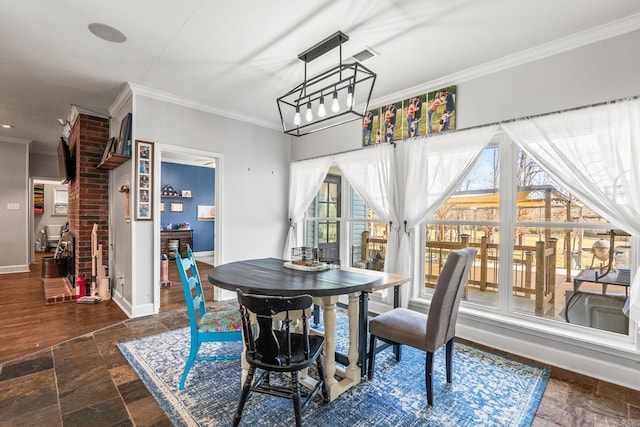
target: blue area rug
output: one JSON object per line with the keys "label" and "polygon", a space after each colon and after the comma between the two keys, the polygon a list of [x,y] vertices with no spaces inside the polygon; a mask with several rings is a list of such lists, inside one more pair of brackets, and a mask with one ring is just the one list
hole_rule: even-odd
{"label": "blue area rug", "polygon": [[[401,363],[396,361],[390,348],[376,356],[376,370],[374,379],[356,386],[327,405],[315,404],[303,414],[303,425],[311,426],[530,426],[548,380],[549,370],[518,361],[456,341],[454,347],[453,370],[453,384],[446,384],[444,354],[442,349],[434,355],[434,407],[427,407],[424,379],[425,353],[405,346]],[[119,344],[119,348],[175,426],[230,426],[239,399],[241,370],[240,361],[197,362],[191,370],[183,392],[177,389],[189,348],[189,330],[185,328]],[[289,400],[254,393],[245,406],[241,426],[294,426],[292,402]],[[203,344],[199,352],[231,354],[239,354],[242,350],[242,343]],[[338,316],[337,349],[346,348],[346,317]]]}

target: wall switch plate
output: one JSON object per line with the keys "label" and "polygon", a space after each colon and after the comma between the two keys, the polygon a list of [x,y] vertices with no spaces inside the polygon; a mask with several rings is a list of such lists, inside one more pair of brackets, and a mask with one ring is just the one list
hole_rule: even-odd
{"label": "wall switch plate", "polygon": [[7,203],[7,210],[19,210],[20,208],[20,204],[18,203]]}

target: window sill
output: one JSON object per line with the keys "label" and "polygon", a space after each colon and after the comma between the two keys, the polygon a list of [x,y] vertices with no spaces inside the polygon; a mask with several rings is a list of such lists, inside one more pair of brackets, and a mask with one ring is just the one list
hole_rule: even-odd
{"label": "window sill", "polygon": [[[548,319],[540,319],[527,315],[512,313],[499,313],[492,309],[470,304],[461,304],[459,318],[471,328],[481,328],[482,324],[496,328],[511,330],[521,339],[526,339],[526,334],[561,344],[582,348],[590,352],[602,353],[635,361],[640,361],[640,350],[636,348],[633,338],[634,325],[631,321],[629,326],[632,332],[631,336],[616,334],[596,329],[563,323]],[[416,298],[409,303],[410,308],[427,312],[430,301],[424,298]]]}

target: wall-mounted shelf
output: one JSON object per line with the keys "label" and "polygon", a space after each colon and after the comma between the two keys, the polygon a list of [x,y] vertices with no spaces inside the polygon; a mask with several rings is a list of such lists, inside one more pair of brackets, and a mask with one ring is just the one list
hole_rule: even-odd
{"label": "wall-mounted shelf", "polygon": [[193,197],[189,197],[178,195],[161,195],[161,198],[168,198],[185,199],[189,199]]}
{"label": "wall-mounted shelf", "polygon": [[109,153],[106,159],[100,162],[96,167],[99,169],[107,169],[111,170],[122,164],[131,158],[131,156],[121,155],[113,153]]}

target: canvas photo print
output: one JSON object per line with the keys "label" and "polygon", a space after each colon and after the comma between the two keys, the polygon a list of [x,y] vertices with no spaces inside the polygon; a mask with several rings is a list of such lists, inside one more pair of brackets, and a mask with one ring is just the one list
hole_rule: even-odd
{"label": "canvas photo print", "polygon": [[456,92],[456,86],[450,86],[428,93],[427,96],[427,132],[428,134],[456,129],[456,103],[457,99]]}

